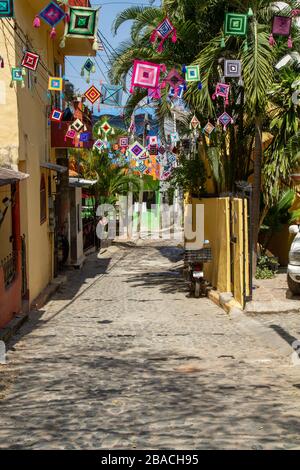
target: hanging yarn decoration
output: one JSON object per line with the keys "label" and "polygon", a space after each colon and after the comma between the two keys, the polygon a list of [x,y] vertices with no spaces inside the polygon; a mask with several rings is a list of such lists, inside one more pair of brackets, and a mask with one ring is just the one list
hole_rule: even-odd
{"label": "hanging yarn decoration", "polygon": [[224,112],[218,119],[218,124],[222,124],[223,125],[223,129],[225,132],[229,124],[233,124],[234,122],[232,117],[226,112]]}
{"label": "hanging yarn decoration", "polygon": [[64,19],[66,15],[63,9],[58,6],[55,2],[51,1],[40,13],[35,16],[33,23],[33,27],[38,29],[41,25],[41,19],[52,28],[50,34],[51,39],[55,39],[57,35],[56,26]]}
{"label": "hanging yarn decoration", "polygon": [[0,2],[0,18],[12,18],[14,15],[14,0],[6,0]]}
{"label": "hanging yarn decoration", "polygon": [[215,98],[222,97],[224,100],[225,107],[229,105],[229,103],[230,85],[222,83],[218,83],[216,86],[216,88],[214,94],[212,95],[212,99],[215,100],[217,99]]}
{"label": "hanging yarn decoration", "polygon": [[76,135],[76,133],[77,135],[76,130],[75,130],[70,127],[67,131],[64,138],[64,141],[67,142],[67,140],[71,140],[73,145],[75,144]]}
{"label": "hanging yarn decoration", "polygon": [[151,43],[155,43],[157,39],[161,39],[159,45],[157,49],[157,52],[161,53],[163,51],[163,47],[166,40],[171,36],[172,43],[176,43],[177,39],[177,33],[176,29],[171,22],[167,16],[158,26],[153,32],[150,38]]}
{"label": "hanging yarn decoration", "polygon": [[165,72],[166,68],[164,64],[159,64],[143,61],[138,60],[134,60],[133,71],[131,83],[130,93],[133,93],[135,87],[150,89],[157,89],[159,86],[160,74]]}
{"label": "hanging yarn decoration", "polygon": [[195,131],[196,130],[201,127],[200,122],[196,116],[197,115],[194,115],[190,123],[190,129]]}
{"label": "hanging yarn decoration", "polygon": [[24,54],[21,64],[23,68],[24,67],[32,71],[36,71],[40,58],[41,57],[37,54],[29,51],[25,51]]}
{"label": "hanging yarn decoration", "polygon": [[147,101],[149,105],[151,101],[160,101],[161,99],[161,91],[160,87],[158,87],[153,89],[151,88],[148,89],[148,96]]}
{"label": "hanging yarn decoration", "polygon": [[14,67],[11,71],[11,80],[10,87],[12,88],[14,85],[14,83],[20,83],[22,88],[26,87],[25,86],[24,77],[26,74],[26,72],[24,68],[17,67],[19,68]]}
{"label": "hanging yarn decoration", "polygon": [[2,56],[0,56],[0,68],[4,68],[4,60]]}
{"label": "hanging yarn decoration", "polygon": [[242,74],[242,64],[240,60],[233,60],[229,59],[224,61],[224,77],[229,78],[240,78]]}
{"label": "hanging yarn decoration", "polygon": [[99,8],[80,7],[74,6],[69,6],[69,14],[68,21],[65,22],[65,29],[64,36],[60,43],[60,47],[64,49],[66,42],[66,38],[93,39],[93,50],[98,51],[99,49],[99,45],[97,35],[98,28]]}
{"label": "hanging yarn decoration", "polygon": [[275,46],[276,42],[275,37],[277,36],[286,37],[289,39],[288,40],[287,44],[290,49],[293,47],[293,43],[291,34],[292,24],[292,17],[286,16],[279,16],[277,15],[273,17],[272,31],[269,38],[269,43],[271,47]]}
{"label": "hanging yarn decoration", "polygon": [[182,68],[182,71],[185,75],[185,81],[188,83],[198,82],[198,89],[201,90],[202,90],[202,85],[200,73],[200,67],[199,65],[195,65],[187,66],[184,65]]}
{"label": "hanging yarn decoration", "polygon": [[173,91],[173,98],[177,98],[183,86],[186,90],[186,83],[184,79],[178,71],[174,68],[167,74],[162,83],[166,86],[168,84]]}
{"label": "hanging yarn decoration", "polygon": [[253,17],[253,12],[250,7],[247,14],[243,14],[231,12],[225,14],[224,30],[224,34],[221,40],[221,48],[225,48],[226,44],[225,43],[225,36],[238,36],[245,37],[245,41],[244,48],[245,52],[248,48],[247,36],[248,30],[248,26],[249,18]]}
{"label": "hanging yarn decoration", "polygon": [[202,131],[204,135],[205,135],[208,140],[208,144],[210,144],[210,141],[212,133],[216,130],[215,126],[208,120],[207,124],[205,126]]}
{"label": "hanging yarn decoration", "polygon": [[89,83],[90,83],[90,79],[91,73],[95,73],[96,72],[96,68],[94,62],[89,58],[88,58],[82,67],[81,71],[81,75],[83,78],[86,74],[87,75],[86,82]]}
{"label": "hanging yarn decoration", "polygon": [[98,133],[99,137],[103,132],[105,136],[104,141],[105,141],[109,140],[107,138],[108,134],[114,135],[115,133],[115,132],[111,125],[107,122],[109,121],[104,121],[102,125],[99,128]]}
{"label": "hanging yarn decoration", "polygon": [[121,106],[122,102],[123,92],[123,87],[120,85],[104,84],[103,83],[101,87],[102,99],[102,103],[107,105],[114,106]]}

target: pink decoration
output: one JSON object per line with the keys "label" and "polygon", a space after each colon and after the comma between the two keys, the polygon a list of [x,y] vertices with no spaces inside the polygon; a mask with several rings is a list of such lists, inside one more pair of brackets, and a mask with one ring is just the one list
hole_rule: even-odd
{"label": "pink decoration", "polygon": [[35,28],[39,28],[41,26],[41,22],[39,16],[37,15],[34,19],[33,23],[33,27]]}
{"label": "pink decoration", "polygon": [[150,39],[151,43],[155,43],[155,42],[158,38],[161,40],[157,49],[157,50],[160,54],[163,50],[164,43],[171,35],[171,39],[173,43],[176,43],[177,39],[177,33],[176,29],[168,18],[167,16],[158,26],[153,32],[151,35]]}
{"label": "pink decoration", "polygon": [[55,39],[57,35],[56,31],[57,30],[53,27],[50,33],[50,37],[51,39]]}
{"label": "pink decoration", "polygon": [[224,99],[226,107],[227,105],[228,107],[229,101],[230,85],[222,83],[218,83],[216,87],[215,93],[213,94],[212,98],[214,101],[217,97],[221,97]]}
{"label": "pink decoration", "polygon": [[132,80],[131,85],[130,92],[133,93],[135,87],[150,89],[157,89],[159,86],[160,75],[161,71],[165,70],[165,66],[163,65],[148,62],[144,61],[136,60],[134,62]]}

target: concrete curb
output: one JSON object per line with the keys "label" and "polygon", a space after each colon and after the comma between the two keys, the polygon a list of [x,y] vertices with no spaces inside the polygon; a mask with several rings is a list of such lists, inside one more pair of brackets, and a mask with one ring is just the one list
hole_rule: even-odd
{"label": "concrete curb", "polygon": [[240,329],[244,331],[245,335],[252,335],[265,345],[269,345],[270,348],[274,349],[283,356],[286,357],[290,356],[293,352],[292,345],[289,344],[275,332],[271,330],[258,321],[248,316],[243,310],[241,305],[233,299],[230,300],[230,294],[221,294],[216,291],[211,291],[208,296],[212,301],[226,312],[230,317],[231,321],[235,322]]}
{"label": "concrete curb", "polygon": [[49,300],[57,291],[61,286],[67,282],[68,278],[67,276],[62,275],[60,276],[59,276],[50,283],[32,303],[31,306],[31,310],[40,310]]}
{"label": "concrete curb", "polygon": [[29,313],[25,313],[23,314],[19,314],[14,317],[8,324],[6,327],[0,330],[0,341],[4,341],[2,342],[7,343],[12,338],[28,319],[29,315]]}
{"label": "concrete curb", "polygon": [[241,311],[242,312],[243,311],[242,307],[232,296],[232,294],[226,293],[227,294],[222,294],[217,291],[211,290],[208,294],[209,299],[212,301],[221,308],[229,315],[232,309],[237,309]]}
{"label": "concrete curb", "polygon": [[30,312],[37,310],[39,310],[44,306],[60,287],[62,285],[67,281],[67,276],[60,276],[46,287],[42,292],[32,303],[29,312],[17,314],[4,328],[0,330],[0,341],[2,341],[7,344],[10,340],[18,331],[24,324],[28,320]]}

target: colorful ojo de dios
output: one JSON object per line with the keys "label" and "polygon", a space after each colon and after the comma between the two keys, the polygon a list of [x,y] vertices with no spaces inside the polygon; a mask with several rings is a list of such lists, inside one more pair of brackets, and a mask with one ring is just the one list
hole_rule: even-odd
{"label": "colorful ojo de dios", "polygon": [[161,72],[165,72],[166,68],[164,64],[159,64],[138,60],[134,60],[132,80],[131,83],[130,93],[133,93],[135,88],[136,87],[149,89],[149,88],[153,89],[157,89],[159,86],[160,76]]}
{"label": "colorful ojo de dios", "polygon": [[22,88],[26,87],[25,86],[24,77],[26,75],[25,70],[24,68],[17,67],[13,67],[11,71],[11,80],[10,87],[12,88],[14,85],[14,83],[20,83]]}
{"label": "colorful ojo de dios", "polygon": [[93,50],[98,50],[99,46],[97,38],[98,23],[99,13],[99,8],[94,8],[71,6],[73,7],[69,7],[69,21],[65,23],[65,31],[64,36],[60,43],[60,47],[64,49],[67,38],[92,39],[93,41]]}
{"label": "colorful ojo de dios", "polygon": [[29,51],[25,51],[21,64],[23,68],[24,67],[32,71],[36,71],[40,58],[40,56],[39,55]]}
{"label": "colorful ojo de dios", "polygon": [[180,74],[174,67],[167,75],[164,79],[163,81],[163,85],[170,85],[171,89],[174,90],[174,97],[177,97],[180,92],[180,90],[182,86],[186,89],[186,83],[184,79]]}
{"label": "colorful ojo de dios", "polygon": [[185,81],[188,83],[193,83],[197,82],[198,84],[198,89],[201,90],[202,90],[202,85],[200,73],[200,66],[198,65],[194,65],[186,66],[184,65],[182,69],[182,72],[185,73]]}
{"label": "colorful ojo de dios", "polygon": [[96,72],[96,68],[94,62],[89,58],[88,58],[82,67],[81,71],[81,75],[83,78],[86,74],[86,82],[89,83],[90,83],[90,78],[91,74]]}
{"label": "colorful ojo de dios", "polygon": [[52,27],[50,34],[50,36],[53,40],[57,35],[56,31],[56,27],[66,16],[65,11],[61,8],[60,8],[58,4],[52,1],[35,17],[33,24],[34,28],[40,28],[41,24],[40,18],[47,24]]}
{"label": "colorful ojo de dios", "polygon": [[14,15],[14,1],[12,0],[1,0],[0,3],[0,18],[12,18]]}
{"label": "colorful ojo de dios", "polygon": [[232,12],[227,12],[225,15],[224,30],[224,34],[221,41],[221,47],[225,48],[225,36],[230,37],[228,36],[246,37],[245,46],[246,51],[248,47],[247,39],[248,27],[249,18],[253,17],[253,12],[250,7],[247,14]]}
{"label": "colorful ojo de dios", "polygon": [[177,33],[176,29],[171,22],[167,16],[157,27],[153,32],[150,39],[151,43],[155,43],[158,38],[160,41],[157,51],[160,53],[163,51],[163,47],[166,40],[167,40],[170,36],[173,43],[176,43],[177,39]]}
{"label": "colorful ojo de dios", "polygon": [[49,77],[48,90],[51,91],[60,91],[60,93],[63,89],[63,78],[59,77]]}
{"label": "colorful ojo de dios", "polygon": [[218,124],[219,124],[223,125],[223,129],[225,132],[229,124],[233,124],[234,122],[232,117],[226,112],[225,112],[220,116],[219,116],[218,120]]}
{"label": "colorful ojo de dios", "polygon": [[217,99],[215,98],[221,97],[224,99],[225,105],[226,106],[230,105],[229,104],[230,85],[229,84],[219,83],[216,86],[216,88],[214,94],[212,95],[212,99],[215,100]]}
{"label": "colorful ojo de dios", "polygon": [[288,47],[292,49],[291,27],[292,29],[292,19],[291,17],[279,16],[274,16],[273,20],[272,31],[272,32],[269,39],[269,44],[273,47],[276,43],[274,36],[277,36],[288,37]]}

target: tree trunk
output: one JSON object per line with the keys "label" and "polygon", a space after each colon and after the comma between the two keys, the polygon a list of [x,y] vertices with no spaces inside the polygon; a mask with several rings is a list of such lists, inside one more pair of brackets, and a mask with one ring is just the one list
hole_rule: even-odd
{"label": "tree trunk", "polygon": [[257,250],[258,238],[260,226],[260,206],[261,184],[262,155],[263,154],[262,139],[262,130],[261,117],[257,115],[255,122],[255,147],[254,170],[253,192],[252,215],[252,251],[253,273],[254,275],[256,273],[257,255]]}

